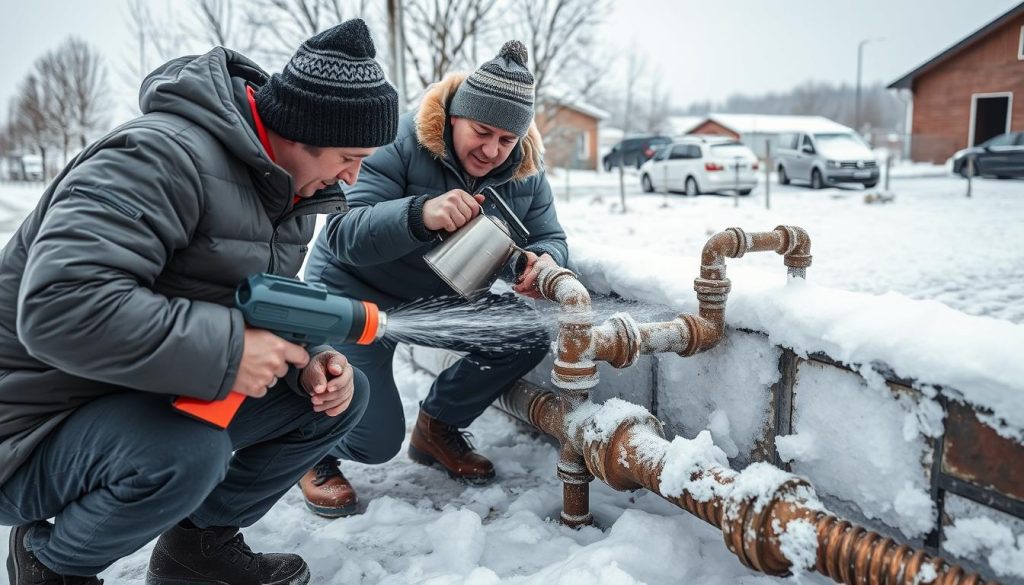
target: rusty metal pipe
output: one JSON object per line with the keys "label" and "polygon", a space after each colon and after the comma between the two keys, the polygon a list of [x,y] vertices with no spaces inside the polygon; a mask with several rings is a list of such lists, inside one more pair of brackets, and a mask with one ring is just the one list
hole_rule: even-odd
{"label": "rusty metal pipe", "polygon": [[[562,390],[558,408],[564,421],[581,406],[589,402],[589,390],[598,384],[599,377],[595,360],[604,361],[618,368],[629,367],[643,354],[674,352],[684,357],[707,350],[719,343],[724,334],[724,308],[730,285],[725,276],[724,257],[740,257],[748,250],[774,250],[786,256],[788,266],[790,256],[804,258],[809,265],[809,240],[803,230],[781,226],[772,232],[747,234],[737,227],[711,237],[702,254],[701,277],[694,281],[699,303],[699,315],[683,314],[668,322],[639,324],[628,314],[615,315],[599,326],[594,327],[590,294],[569,269],[555,266],[543,267],[538,274],[537,287],[542,297],[560,304],[557,356],[551,374],[552,383]],[[575,526],[590,522],[587,485],[592,479],[579,449],[573,448],[569,430],[549,429],[549,433],[556,437],[562,446],[558,468],[564,487],[563,522]]]}
{"label": "rusty metal pipe", "polygon": [[698,330],[699,336],[695,335],[686,355],[706,351],[719,343],[724,335],[724,317],[726,301],[732,285],[726,275],[725,258],[740,258],[748,252],[773,251],[783,256],[790,277],[806,278],[806,268],[811,265],[810,238],[804,229],[794,226],[777,226],[773,231],[748,233],[737,227],[729,228],[711,237],[702,250],[700,276],[693,281],[699,304],[699,321],[691,324],[691,331]]}
{"label": "rusty metal pipe", "polygon": [[799,227],[780,225],[770,232],[756,232],[748,233],[737,227],[729,228],[712,236],[707,242],[702,252],[700,278],[708,280],[722,280],[726,278],[724,258],[741,258],[746,252],[773,251],[784,256],[784,264],[791,269],[804,269],[811,265],[810,239],[806,231]]}
{"label": "rusty metal pipe", "polygon": [[561,267],[553,266],[542,269],[538,275],[537,284],[538,290],[544,298],[559,303],[562,309],[559,318],[559,331],[557,339],[557,356],[552,375],[552,380],[558,387],[568,390],[584,391],[596,385],[598,381],[596,366],[587,355],[592,343],[592,318],[591,301],[589,293],[570,270]]}
{"label": "rusty metal pipe", "polygon": [[[660,421],[639,407],[615,420],[615,412],[605,412],[605,408],[591,404],[569,412],[560,403],[563,398],[519,384],[507,391],[500,401],[501,409],[540,428],[556,426],[563,450],[580,453],[589,473],[618,490],[645,488],[721,530],[726,546],[747,567],[772,575],[788,575],[793,564],[782,552],[782,539],[793,523],[804,522],[812,527],[817,540],[817,558],[812,569],[846,585],[873,583],[892,585],[915,585],[922,582],[924,566],[930,566],[936,576],[932,583],[942,585],[986,584],[979,575],[967,573],[963,568],[905,544],[901,544],[823,511],[810,484],[796,477],[781,483],[769,497],[750,496],[733,489],[741,475],[730,468],[715,466],[695,469],[690,476],[691,481],[710,480],[716,487],[712,496],[701,500],[685,489],[679,494],[665,494],[662,485],[662,475],[670,460]],[[564,484],[564,496],[574,507],[569,511],[563,510],[563,522],[576,519],[583,508],[585,483]]]}
{"label": "rusty metal pipe", "polygon": [[817,536],[817,557],[814,569],[842,584],[918,585],[924,565],[931,566],[940,585],[970,585],[983,582],[978,575],[969,575],[961,568],[825,513],[810,485],[795,477],[780,484],[769,497],[745,494],[736,485],[741,475],[727,467],[711,466],[690,471],[690,485],[699,480],[710,494],[701,499],[683,487],[679,493],[667,494],[661,480],[668,461],[668,446],[659,421],[644,409],[608,412],[589,401],[589,389],[599,382],[594,359],[620,368],[633,364],[641,353],[674,352],[686,356],[712,348],[724,336],[724,308],[731,284],[726,277],[724,258],[740,258],[748,251],[774,251],[782,255],[790,276],[803,278],[811,261],[810,241],[804,229],[780,225],[774,231],[748,234],[734,227],[713,236],[703,250],[700,276],[694,283],[699,302],[699,315],[684,314],[669,322],[638,324],[628,315],[618,314],[597,327],[593,327],[590,296],[571,271],[556,267],[542,269],[537,283],[543,297],[561,304],[557,356],[551,380],[563,392],[558,397],[521,383],[508,390],[499,402],[501,408],[556,438],[561,446],[557,472],[563,483],[562,522],[572,527],[591,523],[588,484],[595,476],[617,490],[646,488],[721,530],[727,547],[748,567],[773,575],[787,575],[792,565],[782,552],[782,537],[801,522]]}

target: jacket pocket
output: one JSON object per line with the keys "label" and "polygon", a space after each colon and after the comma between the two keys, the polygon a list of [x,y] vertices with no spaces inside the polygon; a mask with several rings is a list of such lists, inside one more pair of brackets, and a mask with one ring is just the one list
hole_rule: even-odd
{"label": "jacket pocket", "polygon": [[93,188],[87,188],[79,185],[71,186],[71,192],[77,194],[81,195],[107,205],[133,220],[137,221],[143,216],[143,212],[136,207],[107,192]]}

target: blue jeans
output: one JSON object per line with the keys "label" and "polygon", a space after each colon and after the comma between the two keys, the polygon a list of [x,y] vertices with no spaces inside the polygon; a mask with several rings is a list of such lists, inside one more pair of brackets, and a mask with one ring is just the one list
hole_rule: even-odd
{"label": "blue jeans", "polygon": [[54,525],[37,524],[27,537],[30,548],[43,564],[60,574],[94,576],[120,558],[134,552],[185,517],[198,526],[248,526],[259,520],[290,487],[359,421],[367,405],[370,391],[365,376],[356,370],[354,397],[350,407],[337,418],[314,412],[309,400],[280,383],[261,399],[247,399],[227,430],[219,430],[174,411],[168,396],[126,391],[104,396],[82,406],[57,427],[4,485],[0,486],[0,524],[15,526],[55,517]]}

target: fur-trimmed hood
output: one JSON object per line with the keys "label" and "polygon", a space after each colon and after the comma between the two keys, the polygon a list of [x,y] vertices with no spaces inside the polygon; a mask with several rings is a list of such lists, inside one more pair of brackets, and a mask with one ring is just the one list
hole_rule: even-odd
{"label": "fur-trimmed hood", "polygon": [[[416,136],[420,145],[431,153],[436,159],[444,159],[446,152],[444,134],[447,121],[447,107],[455,92],[469,74],[463,73],[451,73],[427,89],[415,118]],[[544,151],[542,139],[535,122],[531,122],[527,135],[520,140],[523,158],[512,179],[521,180],[540,173]]]}

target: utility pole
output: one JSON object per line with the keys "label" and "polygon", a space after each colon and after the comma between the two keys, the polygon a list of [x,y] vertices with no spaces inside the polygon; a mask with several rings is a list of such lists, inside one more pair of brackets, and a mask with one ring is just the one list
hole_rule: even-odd
{"label": "utility pole", "polygon": [[404,36],[404,20],[401,0],[387,0],[390,63],[391,75],[398,94],[398,101],[400,113],[407,109],[404,58],[405,45]]}
{"label": "utility pole", "polygon": [[858,44],[857,69],[855,108],[855,121],[854,130],[858,135],[861,131],[861,90],[862,68],[862,62],[863,46],[871,42],[884,40],[879,37],[874,37],[861,40]]}

